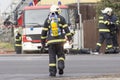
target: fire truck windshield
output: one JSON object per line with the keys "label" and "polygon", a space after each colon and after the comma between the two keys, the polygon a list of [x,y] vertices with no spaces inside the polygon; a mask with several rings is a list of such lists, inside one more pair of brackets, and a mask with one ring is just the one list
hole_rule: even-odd
{"label": "fire truck windshield", "polygon": [[25,21],[24,19],[25,25],[27,25],[33,23],[37,23],[43,25],[45,20],[46,19],[48,14],[49,14],[49,9],[46,9],[42,10],[44,9],[39,10],[35,9],[37,10],[26,10],[25,13]]}
{"label": "fire truck windshield", "polygon": [[[48,16],[49,12],[49,9],[37,9],[33,10],[27,10],[25,11],[24,20],[25,25],[34,25],[36,24],[43,25],[45,20]],[[69,18],[68,20],[68,14],[67,9],[60,9],[62,10],[61,15],[65,18],[67,23],[68,23]],[[33,23],[34,23],[35,24],[33,24]]]}

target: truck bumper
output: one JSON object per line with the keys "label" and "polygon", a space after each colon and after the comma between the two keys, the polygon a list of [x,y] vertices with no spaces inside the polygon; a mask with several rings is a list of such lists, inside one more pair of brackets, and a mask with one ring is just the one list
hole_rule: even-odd
{"label": "truck bumper", "polygon": [[22,51],[36,51],[40,50],[42,45],[40,44],[42,43],[37,43],[25,42],[26,43],[22,43]]}

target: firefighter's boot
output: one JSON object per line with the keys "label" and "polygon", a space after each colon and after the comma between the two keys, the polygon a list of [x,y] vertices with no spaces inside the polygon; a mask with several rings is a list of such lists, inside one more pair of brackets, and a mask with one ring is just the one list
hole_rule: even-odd
{"label": "firefighter's boot", "polygon": [[111,54],[112,52],[112,54],[116,51],[112,48],[108,48],[110,49],[106,49],[105,54]]}
{"label": "firefighter's boot", "polygon": [[96,49],[92,51],[91,54],[96,54],[94,55],[101,54],[98,52],[100,51]]}
{"label": "firefighter's boot", "polygon": [[59,60],[58,63],[59,75],[63,75],[64,73],[64,69],[65,65],[64,67],[64,61],[63,60]]}
{"label": "firefighter's boot", "polygon": [[115,52],[113,53],[119,53],[120,51],[119,47],[114,47]]}
{"label": "firefighter's boot", "polygon": [[59,75],[63,75],[64,72],[63,69],[59,69]]}
{"label": "firefighter's boot", "polygon": [[49,72],[50,72],[49,76],[54,77],[56,76],[57,71],[56,67],[49,67]]}

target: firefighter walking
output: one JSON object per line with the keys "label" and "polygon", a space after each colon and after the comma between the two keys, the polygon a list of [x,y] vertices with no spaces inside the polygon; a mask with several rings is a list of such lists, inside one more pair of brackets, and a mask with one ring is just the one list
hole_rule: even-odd
{"label": "firefighter walking", "polygon": [[[64,72],[65,64],[64,60],[65,62],[65,55],[63,50],[63,46],[66,41],[65,36],[67,36],[67,38],[70,42],[71,38],[72,37],[67,24],[66,23],[65,19],[60,14],[61,10],[60,10],[59,6],[55,5],[52,5],[50,8],[50,13],[44,24],[44,27],[42,31],[41,38],[42,44],[44,48],[45,44],[46,39],[47,41],[48,48],[49,58],[49,72],[50,72],[49,76],[55,77],[57,72],[57,67],[59,71],[59,73],[58,71],[59,75],[62,75]],[[64,33],[63,31],[64,29]],[[57,59],[56,57],[57,55]]]}
{"label": "firefighter walking", "polygon": [[100,50],[101,47],[103,42],[104,42],[105,39],[106,41],[106,52],[108,52],[112,50],[112,44],[111,37],[110,28],[109,28],[111,24],[109,20],[109,15],[111,15],[112,11],[112,9],[108,7],[103,10],[101,10],[102,14],[103,15],[99,16],[99,30],[98,28],[99,32],[99,39],[96,45],[96,48],[93,54],[99,54]]}

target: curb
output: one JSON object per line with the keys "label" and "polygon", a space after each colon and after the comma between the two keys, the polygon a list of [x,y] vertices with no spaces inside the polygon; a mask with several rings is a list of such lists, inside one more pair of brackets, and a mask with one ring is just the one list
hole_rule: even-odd
{"label": "curb", "polygon": [[13,53],[11,54],[0,54],[0,57],[5,56],[48,56],[48,54],[19,54]]}

